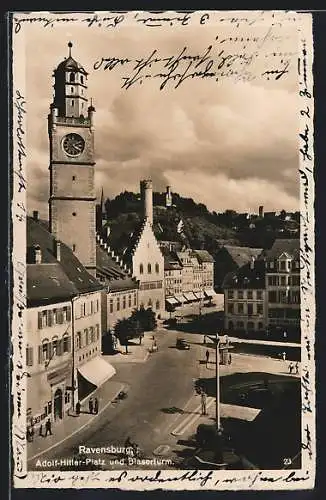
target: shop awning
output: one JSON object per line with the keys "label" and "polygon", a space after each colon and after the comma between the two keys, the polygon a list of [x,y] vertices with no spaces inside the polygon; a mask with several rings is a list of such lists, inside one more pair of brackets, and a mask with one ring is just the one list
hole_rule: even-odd
{"label": "shop awning", "polygon": [[165,299],[168,304],[173,305],[177,305],[180,303],[173,297],[169,297]]}
{"label": "shop awning", "polygon": [[204,293],[201,291],[197,291],[199,292],[195,292],[195,296],[199,299],[204,299],[205,297]]}
{"label": "shop awning", "polygon": [[183,294],[187,302],[190,302],[194,300],[194,298],[193,294],[192,294],[188,292],[189,293],[185,293]]}
{"label": "shop awning", "polygon": [[84,364],[78,367],[78,370],[83,377],[95,386],[100,387],[106,381],[113,376],[116,372],[115,368],[107,362],[100,356],[96,356],[96,357],[92,359]]}
{"label": "shop awning", "polygon": [[176,301],[180,304],[182,304],[183,303],[185,299],[183,295],[177,294],[179,295],[175,295],[174,297]]}
{"label": "shop awning", "polygon": [[211,298],[212,298],[216,295],[215,294],[214,290],[210,289],[205,289],[204,292],[206,296],[206,297]]}
{"label": "shop awning", "polygon": [[195,293],[194,292],[190,292],[190,294],[192,298],[191,300],[195,301],[199,300],[198,299]]}

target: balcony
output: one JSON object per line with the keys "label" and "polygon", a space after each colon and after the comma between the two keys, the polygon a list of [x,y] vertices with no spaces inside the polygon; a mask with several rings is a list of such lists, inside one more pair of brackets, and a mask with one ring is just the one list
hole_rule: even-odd
{"label": "balcony", "polygon": [[58,116],[54,119],[56,123],[60,123],[68,125],[79,125],[90,126],[91,124],[90,119],[89,119],[86,117],[81,116],[79,117],[64,117]]}

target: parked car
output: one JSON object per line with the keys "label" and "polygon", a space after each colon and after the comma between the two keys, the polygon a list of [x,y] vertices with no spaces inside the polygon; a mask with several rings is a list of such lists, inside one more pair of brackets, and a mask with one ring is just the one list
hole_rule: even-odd
{"label": "parked car", "polygon": [[190,349],[190,345],[185,339],[179,338],[178,338],[176,342],[176,348],[183,350],[188,350]]}

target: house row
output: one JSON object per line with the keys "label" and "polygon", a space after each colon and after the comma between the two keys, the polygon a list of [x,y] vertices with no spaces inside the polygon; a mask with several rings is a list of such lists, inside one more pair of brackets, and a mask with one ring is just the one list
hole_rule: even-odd
{"label": "house row", "polygon": [[253,255],[251,260],[236,270],[228,273],[225,277],[222,285],[224,292],[225,329],[229,332],[242,331],[260,331],[269,330],[298,331],[300,327],[300,239],[276,239],[271,249],[263,252],[256,259]]}

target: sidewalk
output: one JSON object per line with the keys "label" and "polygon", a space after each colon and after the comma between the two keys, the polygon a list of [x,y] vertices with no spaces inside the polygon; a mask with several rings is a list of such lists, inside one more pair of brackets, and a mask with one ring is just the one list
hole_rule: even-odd
{"label": "sidewalk", "polygon": [[[141,344],[137,343],[138,342],[135,338],[135,343],[130,344],[128,347],[128,353],[125,352],[125,346],[120,346],[120,352],[116,354],[102,355],[103,358],[109,363],[113,365],[123,363],[143,363],[148,359],[153,342],[153,336],[156,337],[155,332],[146,332],[142,340]],[[158,344],[158,349],[159,347],[159,341]]]}
{"label": "sidewalk", "polygon": [[52,430],[53,434],[46,437],[35,435],[33,442],[29,443],[27,449],[28,461],[30,461],[37,458],[45,452],[56,447],[64,441],[76,434],[95,421],[101,414],[112,402],[120,392],[126,387],[125,384],[109,380],[105,383],[92,394],[92,397],[97,397],[99,402],[99,410],[98,414],[92,414],[88,413],[88,402],[85,402],[82,406],[81,413],[78,417],[72,414],[68,414],[62,421],[53,424]]}
{"label": "sidewalk", "polygon": [[281,341],[258,340],[254,339],[246,339],[235,337],[228,337],[229,340],[231,344],[234,343],[243,343],[261,345],[281,346],[288,347],[296,347],[301,348],[301,344],[299,343],[293,343]]}

